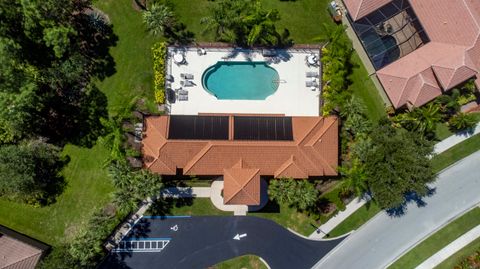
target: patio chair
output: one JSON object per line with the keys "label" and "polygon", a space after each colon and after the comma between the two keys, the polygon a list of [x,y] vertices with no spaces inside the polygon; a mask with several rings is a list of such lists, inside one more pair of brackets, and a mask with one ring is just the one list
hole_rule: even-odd
{"label": "patio chair", "polygon": [[174,78],[171,74],[167,74],[169,75],[166,75],[166,80],[169,81],[173,82],[174,80]]}
{"label": "patio chair", "polygon": [[178,95],[188,95],[188,91],[186,90],[184,90],[180,88],[181,89],[177,89],[177,91],[176,91]]}
{"label": "patio chair", "polygon": [[309,88],[313,87],[317,87],[319,85],[315,82],[317,81],[306,81],[306,87],[310,87]]}
{"label": "patio chair", "polygon": [[181,86],[186,87],[191,87],[195,85],[191,80],[184,80],[186,81],[182,81],[180,82]]}
{"label": "patio chair", "polygon": [[178,100],[181,101],[188,101],[188,94],[184,95],[185,94],[182,94],[178,95]]}
{"label": "patio chair", "polygon": [[306,72],[306,77],[309,78],[317,78],[319,77],[319,73],[318,72],[314,72],[308,71],[310,72]]}
{"label": "patio chair", "polygon": [[194,76],[192,74],[186,73],[181,73],[180,76],[182,79],[194,79]]}

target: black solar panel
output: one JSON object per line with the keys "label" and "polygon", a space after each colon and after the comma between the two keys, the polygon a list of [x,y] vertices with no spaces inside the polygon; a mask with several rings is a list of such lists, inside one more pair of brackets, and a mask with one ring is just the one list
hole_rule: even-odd
{"label": "black solar panel", "polygon": [[293,140],[292,125],[292,117],[264,117],[242,116],[234,116],[234,139],[237,140]]}
{"label": "black solar panel", "polygon": [[228,140],[229,132],[229,116],[201,116],[179,115],[171,115],[170,118],[168,138],[171,139],[188,139],[211,140]]}

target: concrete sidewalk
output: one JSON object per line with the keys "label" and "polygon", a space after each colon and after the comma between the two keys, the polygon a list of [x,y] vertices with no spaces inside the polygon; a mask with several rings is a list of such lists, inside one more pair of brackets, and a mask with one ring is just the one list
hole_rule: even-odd
{"label": "concrete sidewalk", "polygon": [[472,242],[476,239],[480,237],[480,224],[478,226],[472,229],[452,242],[429,258],[420,265],[415,268],[418,269],[424,269],[433,268],[438,265],[464,247]]}
{"label": "concrete sidewalk", "polygon": [[478,225],[445,247],[416,267],[416,269],[427,269],[435,267],[464,247],[475,240],[480,237],[480,225]]}
{"label": "concrete sidewalk", "polygon": [[480,133],[480,123],[476,125],[476,127],[470,132],[460,132],[453,135],[441,141],[434,146],[434,153],[439,154],[445,151],[459,143],[460,143],[469,138],[475,135]]}
{"label": "concrete sidewalk", "polygon": [[311,239],[319,239],[323,238],[338,225],[366,203],[369,199],[360,198],[356,198],[347,205],[345,210],[339,212],[325,223],[321,226],[308,237]]}

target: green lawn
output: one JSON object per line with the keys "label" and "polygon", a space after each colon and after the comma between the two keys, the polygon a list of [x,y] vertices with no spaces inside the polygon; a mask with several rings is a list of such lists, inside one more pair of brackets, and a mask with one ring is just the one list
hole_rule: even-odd
{"label": "green lawn", "polygon": [[305,236],[309,236],[313,232],[315,231],[316,223],[315,219],[310,217],[305,214],[298,212],[295,208],[291,208],[285,205],[279,205],[273,202],[269,202],[261,211],[257,212],[249,212],[248,215],[253,216],[265,218],[272,220],[286,228],[289,228]]}
{"label": "green lawn", "polygon": [[[63,173],[68,183],[68,187],[55,204],[40,208],[10,202],[0,199],[0,223],[21,232],[55,246],[64,240],[68,240],[89,216],[96,207],[102,207],[110,198],[110,194],[113,190],[104,165],[109,153],[99,145],[91,149],[68,146],[63,151],[72,158]],[[146,34],[141,19],[141,14],[133,9],[131,0],[107,0],[96,2],[96,6],[102,9],[109,17],[113,24],[114,30],[119,39],[116,47],[111,48],[111,54],[114,58],[116,73],[102,81],[98,82],[98,86],[108,99],[109,112],[114,113],[124,108],[135,96],[146,96],[148,102],[154,98],[151,90],[152,78],[152,66],[150,48],[155,40]]]}
{"label": "green lawn", "polygon": [[374,203],[370,203],[363,206],[356,211],[346,219],[337,226],[329,233],[329,237],[337,237],[345,234],[353,230],[357,229],[382,210]]}
{"label": "green lawn", "polygon": [[467,257],[471,255],[476,251],[480,251],[480,238],[478,238],[472,242],[451,256],[436,267],[434,268],[437,269],[451,269],[453,268],[463,260]]}
{"label": "green lawn", "polygon": [[[438,124],[437,124],[435,132],[438,140],[442,140],[454,134],[449,128],[447,124],[445,123],[440,123]],[[480,113],[477,112],[473,114],[476,121],[479,122],[480,122]]]}
{"label": "green lawn", "polygon": [[449,166],[475,152],[480,150],[480,134],[477,134],[458,144],[444,152],[436,156],[432,160],[432,164],[435,171],[439,172]]}
{"label": "green lawn", "polygon": [[234,213],[230,212],[221,211],[214,207],[209,198],[189,198],[185,199],[170,199],[166,201],[170,204],[169,209],[166,213],[155,210],[155,206],[148,210],[145,215],[164,215],[187,216],[193,216],[191,215],[200,216],[204,216],[208,215],[213,216],[230,216]]}
{"label": "green lawn", "polygon": [[246,256],[242,256],[231,259],[215,265],[214,264],[213,269],[267,269],[267,268],[263,262],[256,256],[252,255],[244,255]]}
{"label": "green lawn", "polygon": [[66,167],[63,172],[68,184],[65,190],[58,198],[57,202],[52,205],[38,208],[27,205],[11,202],[0,199],[0,223],[51,245],[55,246],[64,241],[70,239],[75,232],[95,209],[104,206],[110,199],[109,195],[113,188],[104,168],[103,165],[108,153],[104,148],[97,146],[92,149],[86,149],[73,146],[65,146],[64,153],[71,157],[70,163]]}
{"label": "green lawn", "polygon": [[153,104],[153,77],[151,48],[156,40],[150,35],[146,31],[142,21],[141,13],[132,9],[132,0],[106,0],[102,1],[96,1],[95,6],[105,12],[109,17],[112,23],[114,32],[118,37],[117,45],[109,50],[115,61],[116,73],[110,77],[98,83],[100,90],[105,93],[108,99],[109,111],[114,113],[126,107],[131,100],[135,97],[146,97],[151,107]]}
{"label": "green lawn", "polygon": [[463,215],[429,237],[411,250],[389,267],[391,269],[405,269],[414,268],[447,245],[476,226],[480,224],[480,208],[476,207],[475,208]]}
{"label": "green lawn", "polygon": [[386,116],[386,112],[384,103],[376,88],[368,74],[357,53],[355,52],[352,57],[352,61],[355,66],[352,74],[349,78],[353,81],[349,88],[353,93],[353,95],[357,97],[362,101],[366,108],[366,112],[369,119],[375,121],[379,120],[382,116]]}
{"label": "green lawn", "polygon": [[453,135],[453,132],[450,131],[446,123],[438,123],[436,127],[435,133],[438,140],[442,140],[449,137],[449,136]]}
{"label": "green lawn", "polygon": [[[326,8],[330,0],[312,0],[290,1],[268,0],[261,0],[264,7],[277,9],[280,13],[282,19],[276,24],[278,31],[283,31],[284,28],[288,28],[292,37],[297,44],[308,43],[314,43],[313,39],[317,37],[324,38],[322,24],[333,25]],[[203,32],[204,27],[200,22],[201,18],[209,15],[209,9],[216,2],[205,0],[177,0],[174,1],[175,11],[179,16],[181,22],[185,23],[190,31],[194,32],[197,41],[213,41],[213,35],[207,35]]]}

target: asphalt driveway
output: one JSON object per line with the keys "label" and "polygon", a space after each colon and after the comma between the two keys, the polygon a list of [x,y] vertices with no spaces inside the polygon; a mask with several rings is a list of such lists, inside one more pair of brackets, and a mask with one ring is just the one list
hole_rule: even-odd
{"label": "asphalt driveway", "polygon": [[[297,269],[310,268],[321,258],[343,240],[314,241],[306,239],[296,235],[270,220],[254,217],[207,217],[147,218],[143,218],[134,228],[125,240],[131,240],[137,238],[165,238],[170,240],[163,250],[159,252],[128,252],[110,254],[100,268],[131,268],[135,269],[160,268],[204,268],[234,257],[249,254],[253,254],[261,257],[269,264],[272,269]],[[239,241],[234,239],[237,234],[241,236]]]}

